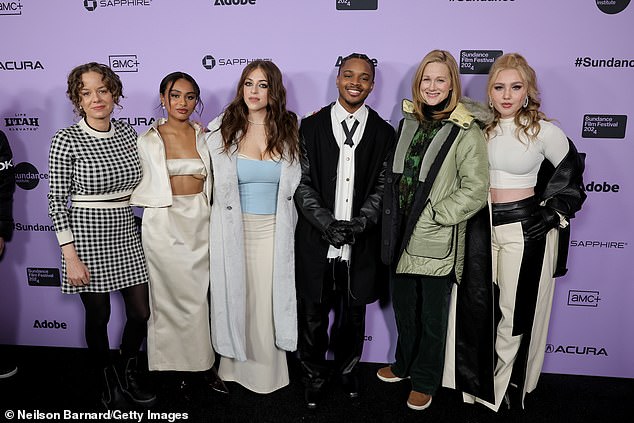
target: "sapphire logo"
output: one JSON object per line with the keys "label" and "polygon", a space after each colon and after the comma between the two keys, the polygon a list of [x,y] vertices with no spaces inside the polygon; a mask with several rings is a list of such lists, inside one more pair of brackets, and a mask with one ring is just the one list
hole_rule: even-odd
{"label": "sapphire logo", "polygon": [[624,249],[628,246],[628,242],[624,241],[610,241],[588,240],[571,240],[570,244],[572,248],[573,247],[591,248],[610,249]]}
{"label": "sapphire logo", "polygon": [[599,291],[569,290],[568,297],[568,301],[567,305],[571,306],[594,307],[598,307],[598,302],[602,299],[599,295]]}
{"label": "sapphire logo", "polygon": [[214,68],[216,66],[222,67],[227,66],[233,66],[238,65],[243,66],[253,61],[257,60],[270,61],[270,58],[245,58],[241,57],[227,58],[220,58],[216,60],[214,57],[215,56],[207,55],[203,57],[202,62],[203,67],[209,70]]}
{"label": "sapphire logo", "polygon": [[60,272],[58,268],[27,268],[27,279],[29,286],[61,286],[60,276]]}
{"label": "sapphire logo", "polygon": [[97,0],[84,0],[83,3],[86,10],[90,11],[94,11],[97,7]]}
{"label": "sapphire logo", "polygon": [[378,0],[335,0],[336,4],[336,10],[378,10]]}
{"label": "sapphire logo", "polygon": [[0,70],[5,71],[11,71],[34,70],[43,70],[44,68],[41,62],[38,60],[33,61],[29,60],[25,61],[14,61],[11,60],[7,61],[0,61]]}
{"label": "sapphire logo", "polygon": [[558,353],[570,355],[579,355],[602,356],[608,356],[607,350],[603,347],[589,346],[562,345],[547,344],[545,352],[554,354]]}
{"label": "sapphire logo", "polygon": [[8,131],[36,131],[39,127],[39,118],[37,117],[28,116],[25,114],[20,113],[16,113],[14,117],[4,117],[5,126]]}
{"label": "sapphire logo", "polygon": [[109,55],[109,64],[112,70],[116,72],[137,72],[139,71],[138,67],[139,63],[137,55]]}
{"label": "sapphire logo", "polygon": [[13,16],[17,16],[22,15],[22,10],[23,6],[21,5],[21,1],[0,1],[0,16],[4,15]]}
{"label": "sapphire logo", "polygon": [[625,9],[629,4],[631,0],[596,0],[597,7],[603,12],[607,14],[615,14],[619,13]]}
{"label": "sapphire logo", "polygon": [[118,7],[141,6],[151,6],[152,0],[84,0],[83,3],[85,9],[91,12],[95,10],[99,7],[103,8],[106,7]]}
{"label": "sapphire logo", "polygon": [[16,165],[14,169],[16,185],[25,190],[31,190],[37,187],[39,183],[40,179],[48,179],[48,174],[40,174],[36,167],[30,163],[26,162],[23,162]]}
{"label": "sapphire logo", "polygon": [[209,70],[214,68],[216,64],[216,61],[214,57],[210,55],[207,55],[203,57],[202,62],[203,67]]}

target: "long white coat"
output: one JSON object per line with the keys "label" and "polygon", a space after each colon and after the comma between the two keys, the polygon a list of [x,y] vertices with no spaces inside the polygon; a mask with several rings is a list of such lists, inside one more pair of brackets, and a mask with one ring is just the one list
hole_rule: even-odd
{"label": "long white coat", "polygon": [[[212,169],[214,176],[210,229],[211,281],[211,312],[212,341],[215,349],[219,354],[241,361],[246,361],[246,274],[244,236],[237,174],[236,147],[227,154],[222,151],[223,143],[219,128],[222,114],[208,125],[207,145],[210,152]],[[274,245],[273,288],[273,315],[276,347],[288,351],[295,351],[297,343],[297,314],[295,284],[294,234],[297,218],[293,197],[300,180],[301,171],[299,162],[283,161],[277,197],[276,225]]]}

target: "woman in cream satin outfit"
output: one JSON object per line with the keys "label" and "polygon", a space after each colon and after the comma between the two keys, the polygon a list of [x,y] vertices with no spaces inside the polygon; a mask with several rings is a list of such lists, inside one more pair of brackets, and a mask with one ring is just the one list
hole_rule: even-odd
{"label": "woman in cream satin outfit", "polygon": [[[210,158],[204,142],[203,129],[189,119],[195,108],[200,105],[200,90],[193,77],[181,72],[175,72],[165,76],[160,85],[160,100],[167,117],[156,121],[138,140],[139,154],[143,171],[143,179],[132,195],[132,204],[145,207],[142,223],[142,242],[147,261],[150,279],[150,298],[151,314],[148,324],[148,337],[147,344],[149,369],[161,371],[202,372],[210,370],[207,374],[214,389],[223,385],[214,374],[214,353],[211,342],[208,299],[209,287],[209,226],[211,183]],[[186,373],[179,373],[179,389],[189,390],[190,379]]]}

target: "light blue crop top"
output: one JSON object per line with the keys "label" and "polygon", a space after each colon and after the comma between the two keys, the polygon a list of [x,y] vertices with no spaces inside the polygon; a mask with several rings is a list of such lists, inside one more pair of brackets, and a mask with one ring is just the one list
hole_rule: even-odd
{"label": "light blue crop top", "polygon": [[242,212],[252,214],[267,215],[276,213],[278,186],[281,173],[281,161],[248,159],[242,156],[238,156],[237,161],[237,171]]}

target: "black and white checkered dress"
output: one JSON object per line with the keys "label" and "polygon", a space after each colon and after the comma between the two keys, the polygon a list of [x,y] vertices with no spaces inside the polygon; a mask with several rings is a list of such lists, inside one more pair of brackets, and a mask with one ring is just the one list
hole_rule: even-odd
{"label": "black and white checkered dress", "polygon": [[87,208],[67,205],[70,196],[87,196],[97,201],[104,198],[119,198],[128,196],[141,179],[141,169],[136,146],[137,134],[130,125],[119,121],[112,122],[110,132],[95,131],[82,120],[76,124],[58,131],[53,138],[49,156],[49,214],[54,224],[57,236],[61,246],[72,241],[80,259],[88,268],[90,275],[90,285],[75,288],[68,283],[65,262],[62,256],[62,293],[92,292],[108,292],[148,282],[146,263],[131,207],[124,202],[122,207]]}

